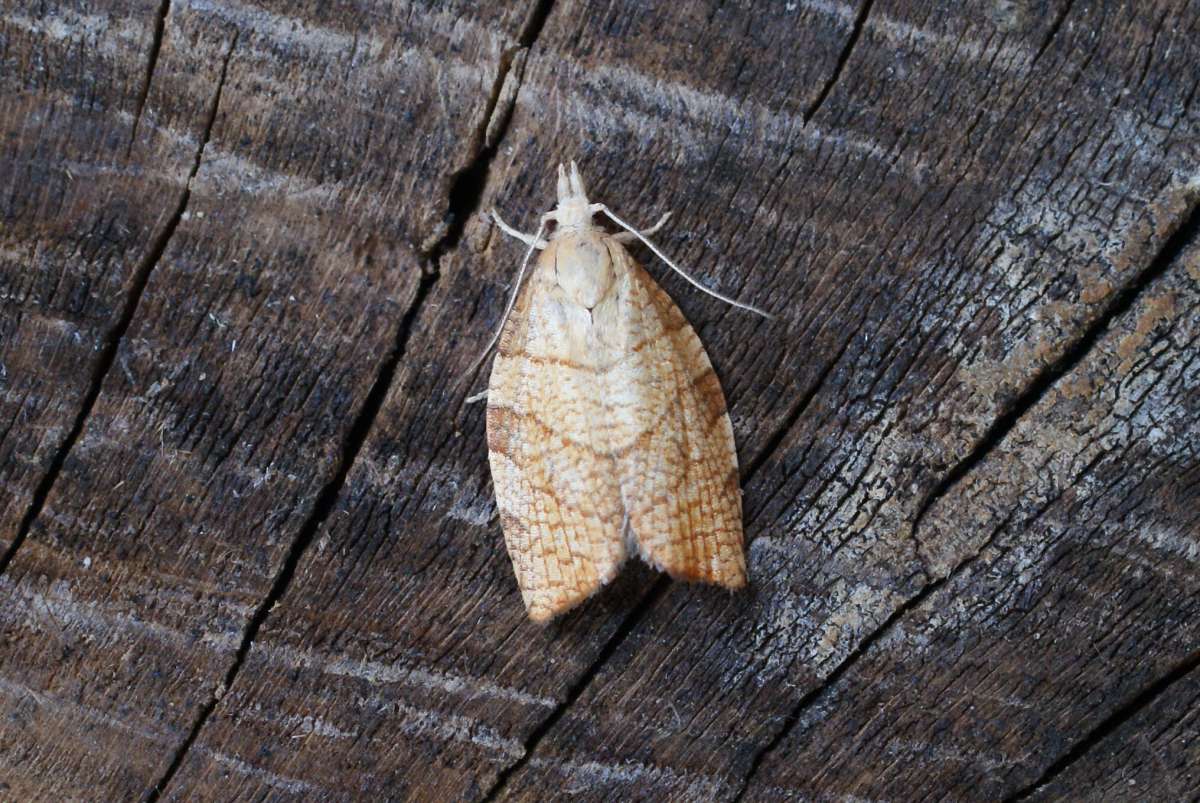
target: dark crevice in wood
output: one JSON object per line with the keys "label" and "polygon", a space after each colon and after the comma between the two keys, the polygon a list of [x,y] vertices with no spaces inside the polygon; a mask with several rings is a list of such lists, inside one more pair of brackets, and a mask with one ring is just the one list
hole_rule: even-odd
{"label": "dark crevice in wood", "polygon": [[17,532],[7,551],[0,558],[0,574],[4,573],[27,537],[44,506],[61,472],[67,457],[77,442],[100,394],[104,381],[115,362],[119,347],[130,326],[151,275],[161,260],[188,206],[191,192],[191,183],[197,174],[215,121],[230,59],[236,42],[235,36],[225,57],[217,86],[210,105],[198,148],[176,207],[131,277],[129,289],[121,314],[105,336],[99,358],[94,365],[82,403],[69,431],[52,458],[45,474],[35,489],[30,505],[18,526]]}
{"label": "dark crevice in wood", "polygon": [[1074,3],[1074,0],[1066,0],[1065,4],[1053,21],[1037,50],[1031,62],[1031,65],[1036,64],[1049,47],[1061,28]]}
{"label": "dark crevice in wood", "polygon": [[715,18],[723,9],[725,5],[725,0],[718,0],[711,8],[708,13],[705,24],[711,26]]}
{"label": "dark crevice in wood", "polygon": [[[1010,410],[997,420],[969,455],[952,468],[919,508],[913,524],[913,537],[917,542],[917,527],[928,509],[997,447],[1019,418],[1035,406],[1052,386],[1079,363],[1107,331],[1114,319],[1131,309],[1139,295],[1174,263],[1182,251],[1200,235],[1200,201],[1193,199],[1188,211],[1147,267],[1113,297],[1109,304],[1060,359],[1040,372]],[[947,575],[930,581],[895,611],[838,664],[823,681],[803,696],[784,719],[780,731],[752,758],[749,768],[733,801],[741,800],[763,762],[792,732],[810,704],[840,679],[870,647],[886,635],[903,616],[923,603],[946,584],[960,576],[983,554],[989,549],[1002,528],[997,528],[981,547],[954,567]],[[1159,689],[1144,701],[1139,697],[1140,705],[1145,705],[1163,689]],[[1186,674],[1186,671],[1177,670],[1167,677]],[[1068,756],[1063,756],[1062,767],[1066,767]],[[1083,754],[1081,750],[1072,760]]]}
{"label": "dark crevice in wood", "polygon": [[1200,234],[1200,199],[1191,199],[1190,207],[1150,263],[1118,292],[1114,294],[1099,315],[1086,327],[1081,336],[1054,361],[1044,366],[1004,413],[996,419],[967,455],[952,467],[924,497],[913,520],[912,531],[919,553],[923,551],[918,529],[930,508],[956,485],[1000,444],[1022,416],[1039,403],[1053,385],[1077,366],[1105,334],[1114,320],[1128,311],[1148,285],[1164,273],[1177,258],[1184,248]]}
{"label": "dark crevice in wood", "polygon": [[454,173],[450,182],[449,199],[446,215],[435,234],[422,245],[421,251],[435,262],[457,246],[461,239],[467,222],[478,210],[482,202],[487,176],[502,134],[491,147],[485,145],[486,133],[512,62],[521,48],[515,48],[502,54],[500,68],[496,77],[487,106],[473,139],[472,152],[476,154],[467,165]]}
{"label": "dark crevice in wood", "polygon": [[522,47],[529,48],[533,46],[541,32],[554,4],[554,0],[537,0],[518,38],[519,43]]}
{"label": "dark crevice in wood", "polygon": [[436,264],[432,270],[422,274],[413,300],[401,321],[392,347],[381,365],[369,392],[343,441],[335,473],[319,492],[312,511],[301,527],[272,583],[267,595],[256,608],[245,628],[238,649],[222,683],[200,710],[188,734],[177,750],[167,770],[146,796],[147,803],[157,801],[168,787],[195,741],[225,692],[233,686],[257,635],[270,612],[287,590],[303,555],[335,508],[346,479],[384,403],[398,367],[403,358],[415,322],[439,276]]}
{"label": "dark crevice in wood", "polygon": [[126,158],[130,155],[136,138],[141,118],[151,85],[165,32],[166,21],[170,8],[170,0],[162,0],[156,20],[144,81],[139,94],[129,141],[126,152]]}
{"label": "dark crevice in wood", "polygon": [[[480,121],[473,133],[471,151],[475,155],[467,165],[454,173],[451,179],[448,209],[439,230],[422,244],[421,251],[435,263],[460,242],[467,222],[480,208],[490,168],[510,121],[515,101],[505,109],[498,109],[506,80],[514,69],[523,70],[523,61],[517,58],[521,51],[530,49],[536,41],[551,11],[554,0],[539,0],[530,13],[517,40],[518,44],[501,55],[499,67]],[[493,143],[489,144],[486,138],[490,128],[496,131]],[[493,123],[493,116],[500,113],[504,117]]]}
{"label": "dark crevice in wood", "polygon": [[841,76],[853,50],[859,39],[874,2],[874,0],[864,0],[859,10],[852,27],[850,35],[845,43],[830,77],[823,86],[814,101],[804,113],[802,119],[805,124],[817,113]]}
{"label": "dark crevice in wood", "polygon": [[1006,798],[1004,803],[1019,803],[1056,778],[1082,757],[1156,700],[1176,683],[1187,680],[1188,676],[1200,669],[1200,649],[1189,655],[1172,669],[1108,715],[1045,770],[1035,781]]}

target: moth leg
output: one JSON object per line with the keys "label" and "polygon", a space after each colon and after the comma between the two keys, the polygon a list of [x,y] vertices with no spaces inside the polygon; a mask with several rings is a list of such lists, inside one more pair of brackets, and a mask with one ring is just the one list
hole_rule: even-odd
{"label": "moth leg", "polygon": [[649,228],[644,230],[642,234],[653,234],[659,231],[668,221],[672,215],[672,211],[666,211],[656,223]]}
{"label": "moth leg", "polygon": [[492,216],[498,227],[506,234],[526,244],[541,250],[546,248],[548,244],[546,240],[521,232],[508,224],[499,216],[497,210],[493,209]]}
{"label": "moth leg", "polygon": [[[669,211],[662,215],[660,219],[652,226],[639,232],[644,236],[653,234],[660,230],[666,223],[673,213]],[[638,238],[634,233],[628,232],[619,232],[612,236],[619,242],[624,243],[635,242]]]}
{"label": "moth leg", "polygon": [[470,396],[465,399],[465,404],[473,404],[488,398],[488,389],[474,395]]}

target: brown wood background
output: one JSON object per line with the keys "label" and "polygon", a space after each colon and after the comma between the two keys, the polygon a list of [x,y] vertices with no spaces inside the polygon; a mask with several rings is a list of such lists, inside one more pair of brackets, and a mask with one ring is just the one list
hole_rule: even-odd
{"label": "brown wood background", "polygon": [[[0,799],[1181,800],[1200,797],[1200,6],[1196,0],[776,0],[769,2],[384,3],[361,0],[2,0],[0,51]],[[552,203],[554,165],[578,158],[595,196],[639,223],[675,211],[661,244],[712,286],[778,312],[774,323],[725,307],[648,262],[704,339],[728,393],[743,469],[752,589],[739,595],[669,582],[637,564],[583,609],[544,629],[526,622],[494,515],[480,405],[464,405],[487,375],[465,373],[497,322],[522,249],[479,217],[494,204],[525,229]]]}

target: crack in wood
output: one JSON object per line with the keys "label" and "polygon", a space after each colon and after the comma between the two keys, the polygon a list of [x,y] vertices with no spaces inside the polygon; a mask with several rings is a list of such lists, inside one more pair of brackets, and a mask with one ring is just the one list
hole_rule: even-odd
{"label": "crack in wood", "polygon": [[617,627],[588,667],[568,688],[566,696],[530,734],[524,741],[524,750],[520,757],[500,772],[489,789],[480,799],[480,803],[490,803],[498,799],[513,776],[531,761],[540,743],[581,696],[615,652],[670,586],[670,577],[662,574],[629,614]]}
{"label": "crack in wood", "polygon": [[1036,64],[1041,57],[1046,51],[1057,35],[1061,28],[1073,5],[1075,0],[1066,0],[1066,2],[1052,23],[1032,59],[1030,65]]}
{"label": "crack in wood", "polygon": [[787,435],[803,416],[834,370],[843,358],[854,339],[853,336],[844,340],[839,350],[827,363],[809,389],[785,415],[780,425],[773,430],[761,450],[748,463],[743,479],[743,484],[758,471],[766,460],[780,448]]}
{"label": "crack in wood", "polygon": [[[471,152],[475,154],[467,164],[452,175],[447,212],[441,224],[422,242],[419,251],[436,262],[460,242],[467,222],[479,209],[492,163],[508,127],[523,74],[525,60],[520,55],[531,48],[539,35],[551,10],[554,0],[539,0],[530,13],[517,40],[517,45],[504,51],[483,112],[471,139]],[[515,74],[517,85],[504,108],[499,108],[509,74]]]}
{"label": "crack in wood", "polygon": [[1039,403],[1056,382],[1076,367],[1107,332],[1113,321],[1128,311],[1148,286],[1172,265],[1186,246],[1200,234],[1200,199],[1193,199],[1164,244],[1148,265],[1120,290],[1112,295],[1108,303],[1085,329],[1078,339],[1055,360],[1041,369],[1015,400],[1009,410],[995,420],[969,453],[951,468],[923,499],[913,520],[912,535],[919,550],[924,549],[919,537],[919,528],[930,508],[956,485],[1000,444],[1022,416]]}
{"label": "crack in wood", "polygon": [[170,8],[170,0],[162,0],[158,14],[156,18],[150,52],[148,57],[146,74],[138,98],[132,127],[129,142],[126,149],[126,159],[131,154],[149,92],[164,38],[166,21]]}
{"label": "crack in wood", "polygon": [[789,735],[808,706],[839,680],[852,665],[876,643],[906,614],[917,607],[953,577],[953,574],[928,584],[918,593],[900,606],[877,628],[873,631],[832,670],[822,682],[804,694],[784,719],[783,725],[765,746],[754,754],[737,790],[731,798],[731,803],[741,801],[749,788],[753,779],[766,759]]}
{"label": "crack in wood", "polygon": [[834,69],[830,77],[824,85],[811,105],[804,112],[802,117],[803,123],[807,124],[819,110],[841,76],[848,61],[860,37],[875,0],[864,0],[853,23],[850,35],[844,45]]}
{"label": "crack in wood", "polygon": [[8,549],[0,558],[0,576],[6,571],[40,515],[70,453],[81,435],[98,399],[106,377],[114,365],[119,347],[131,324],[152,273],[159,263],[186,211],[191,195],[191,185],[197,174],[214,125],[229,64],[237,39],[235,32],[223,62],[216,89],[212,98],[199,144],[176,208],[131,278],[129,291],[120,316],[104,338],[104,346],[96,363],[79,411],[67,435],[55,453],[45,474],[35,489],[31,502]]}

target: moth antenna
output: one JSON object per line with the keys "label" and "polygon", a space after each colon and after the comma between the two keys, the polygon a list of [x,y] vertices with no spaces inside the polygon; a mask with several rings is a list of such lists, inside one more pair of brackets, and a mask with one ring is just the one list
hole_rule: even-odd
{"label": "moth antenna", "polygon": [[667,265],[691,284],[703,292],[735,307],[755,313],[769,320],[774,320],[773,315],[757,307],[737,300],[705,286],[678,266],[640,232],[628,223],[613,213],[605,204],[597,203],[588,207],[594,212],[603,212],[617,224],[629,232],[644,244]]}
{"label": "moth antenna", "polygon": [[537,248],[537,243],[540,239],[550,215],[542,215],[538,228],[531,241],[520,266],[514,285],[498,327],[482,353],[473,362],[466,372],[468,376],[472,375],[481,365],[497,342],[501,334],[514,305],[522,284],[526,269],[533,253]]}

